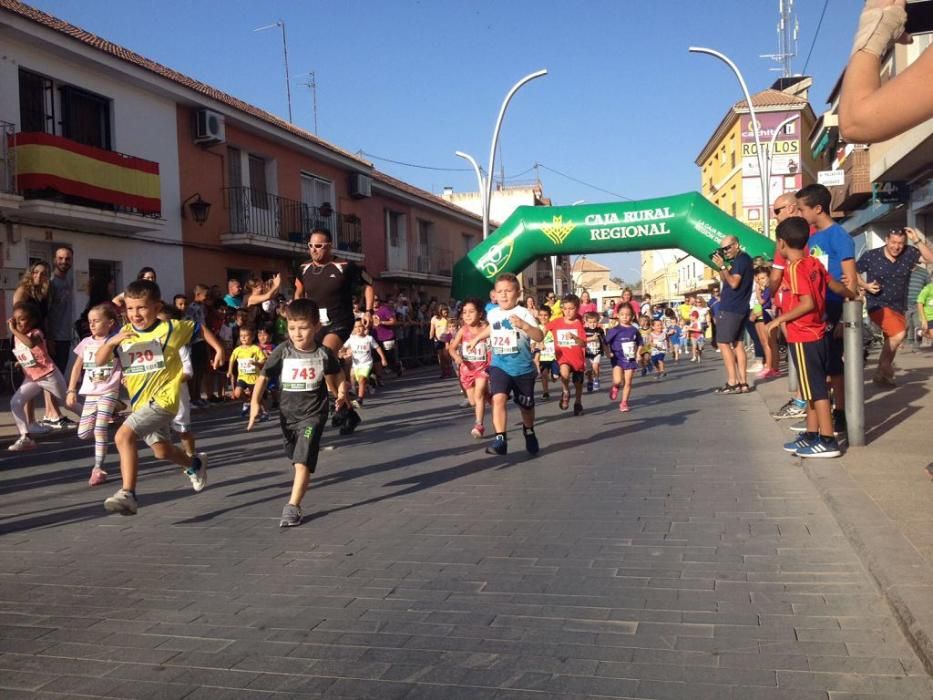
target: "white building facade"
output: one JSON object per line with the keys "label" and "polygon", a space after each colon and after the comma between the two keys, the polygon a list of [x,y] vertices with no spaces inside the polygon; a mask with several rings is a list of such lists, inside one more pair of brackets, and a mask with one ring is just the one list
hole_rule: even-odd
{"label": "white building facade", "polygon": [[0,151],[0,253],[2,260],[0,312],[5,320],[9,315],[13,293],[24,270],[36,260],[51,261],[56,247],[66,245],[75,251],[72,275],[76,316],[86,306],[89,281],[110,277],[117,291],[135,278],[141,266],[155,267],[164,298],[184,292],[176,108],[175,99],[152,88],[137,69],[82,42],[0,8],[0,34],[4,39],[0,58],[0,127],[4,135]]}

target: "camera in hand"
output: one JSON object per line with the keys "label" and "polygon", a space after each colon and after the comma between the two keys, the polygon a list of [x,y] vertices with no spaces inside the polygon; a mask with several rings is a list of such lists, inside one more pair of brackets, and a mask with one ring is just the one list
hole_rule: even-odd
{"label": "camera in hand", "polygon": [[708,255],[709,259],[711,260],[717,255],[725,259],[725,254],[729,247],[721,247],[717,249]]}

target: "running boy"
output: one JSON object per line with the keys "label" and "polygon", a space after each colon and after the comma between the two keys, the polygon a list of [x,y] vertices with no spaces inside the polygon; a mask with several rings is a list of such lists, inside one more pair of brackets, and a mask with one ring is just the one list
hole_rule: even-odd
{"label": "running boy", "polygon": [[830,365],[830,350],[826,333],[825,312],[827,287],[843,297],[854,298],[854,293],[830,277],[820,261],[808,253],[809,225],[802,217],[789,217],[777,226],[777,250],[788,261],[783,273],[783,280],[790,290],[783,298],[783,313],[767,324],[767,332],[775,331],[784,322],[789,354],[793,358],[802,398],[807,401],[807,430],[795,440],[784,445],[785,451],[804,458],[828,458],[840,456],[841,452],[834,434],[833,417],[827,386],[827,378]]}
{"label": "running boy", "polygon": [[339,362],[329,348],[315,341],[315,335],[320,328],[320,312],[317,303],[309,299],[296,299],[286,307],[288,340],[276,347],[261,370],[251,401],[247,431],[251,431],[261,410],[262,397],[271,378],[279,377],[281,386],[280,409],[280,422],[285,442],[285,453],[292,462],[295,472],[291,494],[288,502],[283,509],[279,525],[283,527],[299,526],[302,519],[301,502],[309,486],[310,476],[316,469],[321,438],[329,412],[329,392],[336,395],[336,408],[349,409],[344,383],[338,381],[341,375]]}
{"label": "running boy", "polygon": [[189,343],[198,329],[215,352],[214,368],[223,363],[224,350],[217,337],[206,328],[188,320],[159,321],[158,314],[162,303],[160,289],[155,282],[141,279],[130,283],[123,294],[128,322],[119,333],[112,336],[97,350],[95,361],[98,366],[107,365],[116,351],[120,360],[133,411],[116,433],[115,440],[120,457],[122,488],[103,503],[107,511],[124,515],[135,515],[138,508],[135,490],[138,470],[137,440],[142,438],[158,459],[166,459],[182,467],[196,493],[202,491],[207,485],[207,456],[204,452],[192,457],[170,442],[171,424],[178,410],[183,376],[180,348]]}
{"label": "running boy", "polygon": [[[249,412],[249,399],[259,375],[260,370],[266,359],[266,355],[255,341],[255,331],[252,326],[244,325],[239,328],[239,344],[230,355],[227,375],[227,379],[233,387],[233,400],[244,400],[241,410],[241,417],[246,417]],[[236,374],[236,380],[234,384],[234,374]]]}
{"label": "running boy", "polygon": [[373,371],[373,350],[377,353],[383,365],[387,365],[387,359],[385,353],[373,336],[369,335],[362,320],[357,318],[354,323],[351,336],[347,340],[344,347],[349,351],[352,363],[349,377],[357,382],[357,402],[362,407],[366,394],[369,378]]}
{"label": "running boy", "polygon": [[650,336],[651,334],[651,319],[647,316],[643,315],[639,317],[639,332],[641,336],[641,344],[638,349],[638,363],[641,369],[641,376],[646,376],[651,363],[651,353],[652,353]]}
{"label": "running boy", "polygon": [[468,345],[472,351],[481,342],[490,337],[493,354],[489,371],[493,410],[493,423],[496,434],[493,444],[485,450],[487,454],[507,455],[507,403],[510,393],[521,411],[526,450],[533,455],[538,453],[539,445],[534,429],[534,394],[536,375],[530,343],[543,341],[544,335],[531,312],[518,304],[521,292],[517,277],[511,273],[502,273],[496,279],[494,291],[498,305],[487,312],[488,326],[478,333]]}
{"label": "running boy", "polygon": [[599,314],[593,311],[584,314],[584,321],[586,333],[586,358],[590,366],[587,372],[587,392],[599,391],[600,387],[599,377],[601,360],[606,351],[605,331],[599,324]]}
{"label": "running boy", "polygon": [[642,337],[639,329],[633,325],[634,311],[628,303],[622,303],[619,308],[617,314],[619,325],[609,330],[607,334],[607,340],[610,350],[613,378],[613,384],[609,394],[610,401],[615,401],[618,397],[620,386],[622,387],[622,398],[619,409],[622,413],[630,410],[628,401],[630,396],[634,372],[638,365],[638,351],[642,342]]}
{"label": "running boy", "polygon": [[547,329],[554,335],[555,347],[562,385],[561,409],[565,410],[569,407],[570,395],[570,383],[573,382],[575,391],[574,416],[582,415],[583,409],[581,398],[585,366],[586,328],[577,313],[579,306],[579,298],[575,295],[569,294],[564,296],[561,302],[561,310],[562,316],[551,321]]}

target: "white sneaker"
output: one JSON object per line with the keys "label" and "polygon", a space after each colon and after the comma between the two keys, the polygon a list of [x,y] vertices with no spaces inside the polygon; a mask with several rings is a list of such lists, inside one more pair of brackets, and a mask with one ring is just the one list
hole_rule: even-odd
{"label": "white sneaker", "polygon": [[201,468],[195,471],[193,466],[184,472],[189,478],[195,492],[200,492],[207,486],[207,475],[208,455],[202,452],[195,455],[200,460]]}
{"label": "white sneaker", "polygon": [[31,434],[40,435],[44,435],[50,433],[52,430],[52,428],[42,423],[32,423],[27,426],[27,432]]}
{"label": "white sneaker", "polygon": [[36,442],[27,436],[22,436],[18,439],[7,448],[10,451],[15,452],[31,450],[37,448]]}
{"label": "white sneaker", "polygon": [[127,516],[136,514],[138,510],[138,504],[134,495],[128,491],[120,488],[115,494],[104,501],[104,507],[108,512]]}

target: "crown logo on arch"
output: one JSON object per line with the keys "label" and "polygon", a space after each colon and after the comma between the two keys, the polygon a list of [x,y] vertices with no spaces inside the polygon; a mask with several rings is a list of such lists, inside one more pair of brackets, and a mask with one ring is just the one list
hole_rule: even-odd
{"label": "crown logo on arch", "polygon": [[575,228],[575,224],[570,220],[565,224],[562,216],[552,216],[552,225],[542,226],[541,230],[555,245],[560,246]]}

